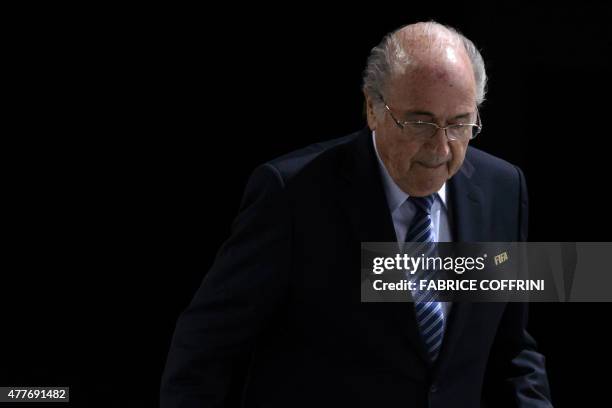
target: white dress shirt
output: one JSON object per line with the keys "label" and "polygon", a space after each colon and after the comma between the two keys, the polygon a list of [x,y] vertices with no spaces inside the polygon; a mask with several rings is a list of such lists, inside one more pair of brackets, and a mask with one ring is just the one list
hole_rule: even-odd
{"label": "white dress shirt", "polygon": [[[389,174],[378,152],[376,145],[376,136],[374,130],[372,133],[372,140],[378,161],[384,189],[387,201],[392,218],[398,244],[403,243],[409,226],[417,211],[413,204],[407,201],[409,195],[402,190],[395,182]],[[446,183],[444,183],[441,188],[435,195],[435,199],[431,209],[431,214],[433,233],[433,240],[436,242],[451,242],[452,239],[447,207]],[[451,302],[442,302],[444,317],[444,325],[446,326],[451,306]]]}

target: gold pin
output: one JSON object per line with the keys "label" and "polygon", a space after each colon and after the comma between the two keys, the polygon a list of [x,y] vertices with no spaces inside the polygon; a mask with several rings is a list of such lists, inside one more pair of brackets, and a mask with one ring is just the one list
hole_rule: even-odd
{"label": "gold pin", "polygon": [[508,260],[508,256],[507,252],[502,252],[494,257],[494,261],[496,265],[498,265]]}

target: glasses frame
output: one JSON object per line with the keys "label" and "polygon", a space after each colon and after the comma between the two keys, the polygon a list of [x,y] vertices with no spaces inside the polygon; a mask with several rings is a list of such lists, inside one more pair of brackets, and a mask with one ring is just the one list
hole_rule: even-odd
{"label": "glasses frame", "polygon": [[[479,113],[478,107],[476,107],[477,123],[464,123],[452,124],[445,127],[440,126],[436,123],[418,120],[416,121],[399,121],[393,114],[390,108],[381,96],[381,100],[389,114],[397,126],[399,127],[403,132],[407,125],[413,125],[424,124],[433,126],[437,129],[429,137],[424,139],[430,139],[436,134],[439,129],[444,130],[445,135],[449,141],[453,141],[460,140],[455,137],[449,136],[448,129],[466,126],[472,127],[471,137],[467,140],[473,140],[477,135],[481,133],[483,127]],[[473,131],[475,127],[476,131]]]}

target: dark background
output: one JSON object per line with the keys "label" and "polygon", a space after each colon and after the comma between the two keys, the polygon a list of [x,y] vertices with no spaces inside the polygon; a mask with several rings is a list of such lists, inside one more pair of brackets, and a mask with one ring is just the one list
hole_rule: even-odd
{"label": "dark background", "polygon": [[[569,6],[466,4],[429,7],[406,4],[375,4],[358,10],[300,5],[248,8],[236,5],[229,10],[146,8],[31,8],[2,13],[8,25],[4,42],[5,102],[2,161],[4,239],[0,315],[2,319],[0,385],[70,385],[72,406],[149,407],[158,405],[159,382],[177,315],[186,307],[228,233],[250,171],[259,163],[314,142],[339,137],[364,126],[360,78],[369,51],[386,33],[406,23],[432,19],[455,26],[478,45],[488,66],[489,92],[481,113],[485,129],[473,145],[518,165],[525,171],[530,192],[530,241],[609,241],[612,221],[609,209],[611,42],[608,7],[583,4]],[[530,329],[545,354],[555,407],[590,406],[609,399],[610,335],[607,328],[612,308],[609,304],[533,304]],[[602,273],[611,273],[609,265],[601,265]]]}

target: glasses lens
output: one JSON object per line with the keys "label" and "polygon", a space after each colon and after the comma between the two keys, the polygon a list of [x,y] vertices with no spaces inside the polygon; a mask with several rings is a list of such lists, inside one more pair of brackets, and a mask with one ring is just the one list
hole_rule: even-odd
{"label": "glasses lens", "polygon": [[472,130],[473,126],[469,125],[456,125],[454,126],[450,126],[447,131],[448,133],[448,137],[452,140],[469,140],[472,136]]}
{"label": "glasses lens", "polygon": [[411,123],[409,126],[410,133],[417,137],[422,138],[429,138],[434,135],[437,130],[437,128],[435,125],[427,123]]}

